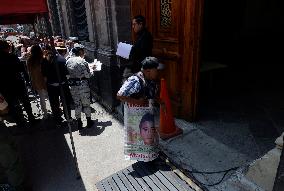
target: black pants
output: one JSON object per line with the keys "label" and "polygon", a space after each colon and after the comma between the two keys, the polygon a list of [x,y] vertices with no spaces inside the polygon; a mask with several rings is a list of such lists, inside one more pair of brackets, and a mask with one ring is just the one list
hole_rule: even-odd
{"label": "black pants", "polygon": [[[48,85],[47,88],[50,104],[53,115],[56,120],[60,120],[61,118],[61,116],[60,101],[63,106],[63,100],[65,98],[64,102],[65,101],[67,108],[67,113],[70,118],[71,114],[71,109],[70,105],[72,100],[70,90],[68,86],[64,84],[63,86],[62,84],[63,92],[64,95],[62,95],[61,96],[60,87],[61,86],[54,86]],[[67,120],[67,118],[66,113],[64,111],[64,115]],[[62,96],[63,96],[65,97],[63,98]]]}
{"label": "black pants", "polygon": [[23,111],[21,104],[22,104],[28,116],[28,120],[31,122],[33,119],[34,121],[34,116],[32,112],[31,104],[28,95],[27,90],[24,84],[23,84],[16,87],[15,86],[13,91],[5,91],[4,90],[3,95],[8,103],[9,111],[9,112],[14,119],[18,125],[24,122],[24,118]]}

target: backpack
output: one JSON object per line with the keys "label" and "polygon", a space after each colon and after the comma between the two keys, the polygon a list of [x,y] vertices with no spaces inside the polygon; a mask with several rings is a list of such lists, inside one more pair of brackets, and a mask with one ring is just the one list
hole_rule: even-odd
{"label": "backpack", "polygon": [[146,83],[138,74],[137,72],[136,74],[133,74],[139,79],[140,87],[141,87],[139,91],[139,92],[132,94],[130,97],[137,99],[144,98],[146,97],[146,93],[145,90],[146,92],[145,85],[146,87]]}
{"label": "backpack", "polygon": [[151,81],[147,81],[147,82],[139,76],[139,73],[137,73],[134,75],[138,77],[141,88],[139,92],[131,95],[130,97],[137,99],[143,98],[148,99],[154,99],[156,94],[158,91],[157,84],[155,82]]}

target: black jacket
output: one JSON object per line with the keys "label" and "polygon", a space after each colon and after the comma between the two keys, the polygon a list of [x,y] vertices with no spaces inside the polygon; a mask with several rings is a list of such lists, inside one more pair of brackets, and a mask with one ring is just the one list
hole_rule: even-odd
{"label": "black jacket", "polygon": [[[67,82],[67,77],[65,76],[69,74],[66,66],[66,62],[65,58],[56,55],[53,62],[49,62],[49,61],[45,59],[43,60],[42,71],[43,76],[47,78],[47,84],[49,84]],[[57,73],[57,69],[58,69],[59,74],[60,76],[60,80],[62,81],[59,81],[58,75]],[[56,70],[56,67],[59,67],[57,68]]]}
{"label": "black jacket", "polygon": [[153,38],[150,32],[145,28],[138,32],[136,41],[133,46],[131,50],[129,58],[132,62],[131,69],[133,74],[134,73],[139,72],[141,68],[141,63],[144,59],[145,57],[153,55],[152,54],[153,42]]}
{"label": "black jacket", "polygon": [[16,55],[11,54],[3,52],[0,52],[0,92],[5,95],[8,96],[14,95],[20,93],[19,90],[22,90],[25,86],[25,82],[22,75],[25,70],[24,66],[20,61]]}

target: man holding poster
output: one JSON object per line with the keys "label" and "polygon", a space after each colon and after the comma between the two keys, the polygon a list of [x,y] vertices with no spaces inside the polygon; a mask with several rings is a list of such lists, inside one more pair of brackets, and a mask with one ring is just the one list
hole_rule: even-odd
{"label": "man holding poster", "polygon": [[126,80],[120,89],[117,94],[117,98],[124,102],[124,114],[125,136],[125,148],[124,152],[127,159],[130,159],[147,162],[154,160],[158,157],[158,136],[154,121],[153,110],[153,100],[158,96],[158,90],[156,80],[158,76],[159,63],[156,57],[147,57],[141,62],[142,66],[141,71],[133,75]]}

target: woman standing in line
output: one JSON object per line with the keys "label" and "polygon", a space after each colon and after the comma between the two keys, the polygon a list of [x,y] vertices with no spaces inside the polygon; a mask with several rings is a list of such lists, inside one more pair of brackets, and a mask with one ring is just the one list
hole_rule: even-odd
{"label": "woman standing in line", "polygon": [[31,48],[31,52],[30,56],[27,61],[28,70],[31,78],[32,86],[37,92],[40,98],[40,102],[41,108],[43,112],[43,118],[47,118],[47,112],[45,99],[49,97],[48,96],[46,84],[44,80],[44,78],[41,71],[43,58],[43,53],[40,46],[38,45],[33,45]]}

